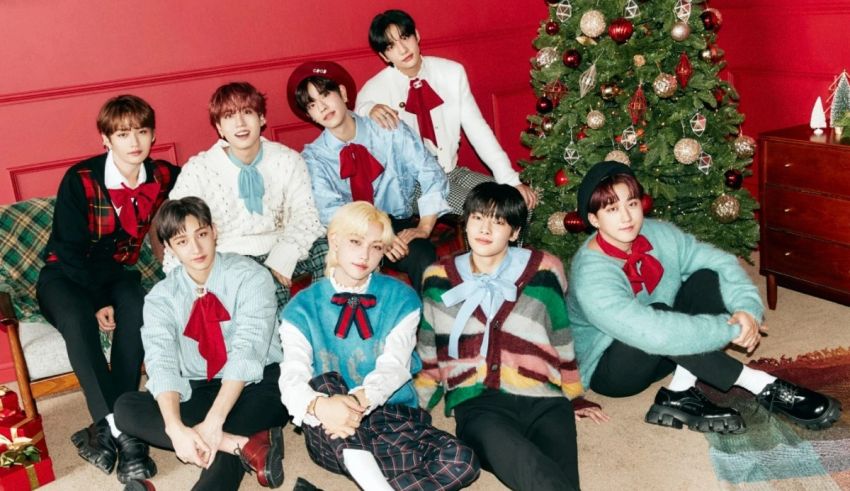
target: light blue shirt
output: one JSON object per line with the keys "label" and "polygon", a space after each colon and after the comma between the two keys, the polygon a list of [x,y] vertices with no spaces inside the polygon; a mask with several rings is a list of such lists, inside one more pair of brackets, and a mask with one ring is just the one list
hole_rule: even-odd
{"label": "light blue shirt", "polygon": [[[274,283],[268,270],[251,259],[237,254],[217,253],[206,286],[207,290],[215,294],[230,315],[231,320],[220,323],[227,351],[227,362],[214,378],[254,383],[262,381],[264,366],[283,361],[282,349],[277,335],[275,317],[277,307]],[[145,354],[145,367],[148,377],[146,388],[155,397],[166,391],[179,392],[181,403],[191,398],[190,380],[205,380],[207,362],[199,353],[198,342],[183,334],[196,298],[196,285],[182,265],[170,272],[166,278],[155,285],[145,299],[143,310],[144,323],[141,333]]]}
{"label": "light blue shirt", "polygon": [[370,119],[349,113],[355,119],[356,133],[352,142],[343,142],[326,129],[321,134],[315,141],[305,146],[302,155],[307,164],[311,177],[313,194],[322,224],[327,225],[338,208],[353,201],[349,180],[340,178],[340,150],[349,143],[362,144],[384,167],[384,171],[373,181],[374,203],[377,208],[396,218],[409,218],[413,213],[413,199],[416,182],[421,186],[421,196],[417,202],[420,216],[445,214],[450,209],[447,201],[448,183],[446,176],[436,159],[424,146],[421,139],[403,122],[394,130],[385,130]]}

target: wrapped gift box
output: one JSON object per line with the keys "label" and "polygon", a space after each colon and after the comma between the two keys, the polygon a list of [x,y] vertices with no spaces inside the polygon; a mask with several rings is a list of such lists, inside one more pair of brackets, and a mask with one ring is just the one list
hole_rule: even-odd
{"label": "wrapped gift box", "polygon": [[16,393],[5,386],[0,385],[0,422],[8,417],[20,414],[20,410],[18,398]]}
{"label": "wrapped gift box", "polygon": [[45,456],[41,461],[22,464],[16,464],[9,467],[0,467],[0,491],[30,491],[55,480],[51,459]]}
{"label": "wrapped gift box", "polygon": [[42,420],[40,415],[33,418],[28,418],[23,414],[19,414],[5,418],[0,423],[0,435],[5,438],[0,438],[0,452],[6,451],[6,444],[3,440],[10,441],[15,441],[16,438],[25,437],[31,439],[31,443],[40,451],[42,458],[48,457],[48,451],[44,436]]}

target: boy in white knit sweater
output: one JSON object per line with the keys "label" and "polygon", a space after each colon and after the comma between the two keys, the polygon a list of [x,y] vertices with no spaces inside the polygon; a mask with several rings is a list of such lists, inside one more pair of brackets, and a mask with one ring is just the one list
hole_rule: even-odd
{"label": "boy in white knit sweater", "polygon": [[[278,305],[282,307],[288,299],[292,278],[309,272],[316,280],[322,277],[327,246],[324,233],[314,202],[307,167],[299,153],[279,143],[270,141],[260,135],[266,124],[266,97],[247,82],[234,82],[219,87],[209,101],[210,122],[221,138],[208,149],[194,156],[183,166],[182,173],[170,194],[171,200],[193,195],[202,198],[209,206],[218,231],[217,250],[250,256],[270,269],[276,281]],[[171,257],[166,259],[166,271],[177,264]]]}

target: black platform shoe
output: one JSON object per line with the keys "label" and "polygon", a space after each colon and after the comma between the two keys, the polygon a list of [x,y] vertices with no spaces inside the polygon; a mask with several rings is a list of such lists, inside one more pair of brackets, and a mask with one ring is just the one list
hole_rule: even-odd
{"label": "black platform shoe", "polygon": [[152,477],[158,472],[155,463],[149,456],[149,448],[147,444],[138,438],[123,433],[115,439],[117,444],[118,452],[117,476],[119,481],[125,484],[133,480],[143,481]]}
{"label": "black platform shoe", "polygon": [[74,433],[71,437],[71,441],[77,449],[79,456],[102,471],[106,474],[110,474],[115,466],[117,458],[117,450],[111,432],[110,427],[106,419],[101,419],[100,421]]}
{"label": "black platform shoe", "polygon": [[651,406],[644,420],[648,423],[680,429],[685,425],[692,430],[701,432],[726,433],[743,433],[747,429],[739,412],[734,409],[716,405],[711,401],[695,386],[685,391],[671,391],[665,388],[660,388],[655,398],[655,403]]}
{"label": "black platform shoe", "polygon": [[796,424],[811,430],[819,430],[831,427],[839,418],[842,410],[841,403],[833,398],[780,379],[778,379],[764,388],[757,396],[757,401],[771,412],[781,414],[787,417]]}

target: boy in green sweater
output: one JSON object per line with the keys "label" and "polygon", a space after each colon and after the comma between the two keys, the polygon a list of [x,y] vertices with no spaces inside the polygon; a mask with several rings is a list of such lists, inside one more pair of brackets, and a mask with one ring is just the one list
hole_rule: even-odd
{"label": "boy in green sweater", "polygon": [[739,264],[736,257],[695,239],[669,223],[644,218],[640,200],[644,192],[630,167],[616,162],[600,162],[588,171],[578,190],[578,211],[587,224],[597,229],[573,257],[567,301],[583,385],[609,397],[626,397],[639,393],[672,372],[671,384],[659,390],[645,420],[649,423],[678,428],[684,425],[701,432],[736,433],[745,431],[745,423],[736,410],[715,405],[695,386],[697,378],[725,392],[735,384],[756,395],[758,402],[772,412],[782,414],[798,425],[815,430],[829,428],[840,416],[841,406],[838,400],[747,367],[722,351],[730,343],[751,352],[758,346],[763,330],[763,305],[757,290]]}

